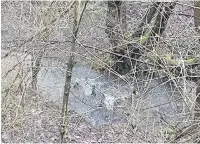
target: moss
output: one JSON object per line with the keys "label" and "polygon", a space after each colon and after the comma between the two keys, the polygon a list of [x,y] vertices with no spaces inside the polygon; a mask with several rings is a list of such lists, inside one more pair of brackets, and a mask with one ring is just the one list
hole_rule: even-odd
{"label": "moss", "polygon": [[171,140],[173,140],[177,135],[177,131],[174,129],[167,127],[169,128],[165,128],[164,132],[166,139]]}
{"label": "moss", "polygon": [[200,58],[199,54],[197,57],[188,59],[183,61],[185,62],[185,63],[190,65],[191,64],[197,63],[200,59]]}
{"label": "moss", "polygon": [[150,31],[149,33],[145,33],[145,34],[140,36],[140,45],[144,45],[148,40],[150,35]]}
{"label": "moss", "polygon": [[[189,65],[197,63],[200,59],[200,57],[199,56],[191,58],[185,60],[173,59],[173,56],[169,54],[167,55],[166,55],[162,57],[160,57],[160,59],[164,61],[166,63],[170,65],[179,65],[183,62],[186,64],[184,65]],[[159,59],[159,57],[157,58]]]}
{"label": "moss", "polygon": [[125,32],[123,36],[124,36],[124,40],[128,41],[132,41],[133,40],[132,35],[133,34],[129,32]]}
{"label": "moss", "polygon": [[177,62],[173,59],[172,55],[168,54],[169,55],[166,55],[162,57],[161,56],[161,60],[162,60],[166,63],[170,65],[176,65]]}

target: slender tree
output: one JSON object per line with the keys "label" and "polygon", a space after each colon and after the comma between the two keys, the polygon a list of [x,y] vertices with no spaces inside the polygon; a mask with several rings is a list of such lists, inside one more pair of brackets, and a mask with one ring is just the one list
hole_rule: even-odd
{"label": "slender tree", "polygon": [[[195,28],[197,32],[199,35],[200,37],[200,1],[196,1],[198,2],[195,2],[194,7],[194,20]],[[196,97],[195,112],[195,116],[194,114],[195,119],[200,118],[200,77],[199,77],[195,80],[197,80],[197,84],[196,95],[197,99]],[[200,43],[200,39],[199,37],[199,41]]]}
{"label": "slender tree", "polygon": [[61,131],[61,143],[63,143],[65,139],[66,134],[67,134],[68,110],[68,101],[70,92],[70,88],[72,75],[72,71],[75,64],[74,59],[74,55],[76,48],[76,44],[79,28],[82,17],[85,10],[86,9],[87,1],[86,1],[82,11],[80,14],[80,7],[81,1],[75,1],[74,10],[74,16],[73,29],[72,46],[71,46],[69,59],[67,65],[65,80],[64,90],[63,101],[62,112],[62,116]]}
{"label": "slender tree", "polygon": [[195,116],[194,114],[195,118],[199,118],[200,116],[200,79],[197,83],[196,93],[197,99],[196,97],[195,111]]}
{"label": "slender tree", "polygon": [[[200,35],[200,1],[196,1],[198,2],[195,2],[194,7],[194,20],[195,28],[198,34],[199,33]],[[199,40],[200,42],[200,39]]]}

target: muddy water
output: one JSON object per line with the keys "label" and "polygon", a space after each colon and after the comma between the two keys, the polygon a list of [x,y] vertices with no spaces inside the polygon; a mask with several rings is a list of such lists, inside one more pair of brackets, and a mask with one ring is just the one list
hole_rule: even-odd
{"label": "muddy water", "polygon": [[[128,117],[129,110],[124,105],[125,101],[130,100],[127,102],[130,102],[132,90],[137,88],[138,91],[136,96],[137,108],[140,111],[137,116],[140,119],[145,123],[148,121],[160,122],[163,118],[169,122],[178,120],[182,117],[183,103],[179,92],[172,87],[167,86],[167,84],[162,84],[161,80],[153,80],[139,84],[134,81],[127,84],[128,83],[124,81],[115,76],[103,75],[87,67],[78,66],[73,69],[71,91],[69,101],[69,109],[75,111],[80,114],[83,114],[92,124],[97,125],[126,122]],[[47,99],[54,102],[61,104],[62,100],[63,91],[65,76],[65,71],[57,68],[48,69],[42,68],[38,76],[38,85],[39,89],[46,93]],[[187,87],[191,95],[193,95],[195,87],[194,83],[189,82]]]}

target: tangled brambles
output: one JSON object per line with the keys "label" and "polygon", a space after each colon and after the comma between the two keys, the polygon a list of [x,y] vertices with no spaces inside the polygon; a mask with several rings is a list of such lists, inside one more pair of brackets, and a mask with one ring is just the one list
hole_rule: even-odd
{"label": "tangled brambles", "polygon": [[93,69],[99,72],[104,72],[109,70],[112,66],[114,63],[112,59],[109,54],[105,54],[103,55],[99,56],[101,57],[93,57],[92,59],[91,66],[92,64],[92,69]]}

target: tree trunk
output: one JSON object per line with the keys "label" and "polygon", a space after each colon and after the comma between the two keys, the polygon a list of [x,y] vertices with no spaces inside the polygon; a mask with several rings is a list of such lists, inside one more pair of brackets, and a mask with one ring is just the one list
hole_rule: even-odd
{"label": "tree trunk", "polygon": [[147,42],[148,44],[151,40],[151,42],[154,42],[158,40],[158,38],[157,36],[155,40],[155,37],[156,35],[161,36],[165,29],[167,25],[167,23],[171,14],[173,9],[175,8],[176,4],[175,2],[171,3],[167,2],[163,2],[165,3],[162,3],[162,6],[161,4],[159,9],[158,7],[158,10],[154,25],[152,29],[151,34],[149,37],[149,40]]}
{"label": "tree trunk", "polygon": [[194,7],[195,5],[194,12],[194,20],[195,28],[198,34],[200,34],[200,1],[195,2],[195,3]]}
{"label": "tree trunk", "polygon": [[86,1],[83,9],[80,15],[80,5],[81,1],[75,1],[74,14],[73,32],[72,45],[70,50],[70,54],[67,66],[65,80],[64,90],[63,101],[62,112],[62,116],[61,131],[61,143],[63,143],[65,139],[65,137],[67,133],[68,109],[68,102],[71,85],[72,71],[75,64],[74,59],[74,55],[76,46],[76,42],[79,28],[80,23],[84,12],[86,8],[87,3]]}
{"label": "tree trunk", "polygon": [[[194,20],[195,28],[197,32],[199,35],[200,37],[200,1],[196,1],[198,2],[195,2],[194,7],[195,5],[194,12]],[[195,104],[195,112],[194,117],[195,119],[199,119],[200,117],[200,80],[199,80],[200,78],[198,78],[197,83],[196,96],[197,96]],[[199,37],[199,41],[200,43],[200,39]]]}
{"label": "tree trunk", "polygon": [[43,55],[44,51],[40,51],[42,52],[39,52],[38,56],[35,56],[36,57],[34,61],[34,55],[33,53],[32,56],[32,61],[31,59],[32,63],[32,86],[33,90],[37,90],[37,76],[40,70],[41,62]]}
{"label": "tree trunk", "polygon": [[195,104],[196,102],[195,107],[195,116],[194,114],[195,119],[199,119],[200,117],[200,80],[196,89],[196,100]]}
{"label": "tree trunk", "polygon": [[[37,90],[37,76],[40,70],[42,58],[44,53],[45,53],[46,45],[46,44],[38,51],[40,52],[36,52],[33,48],[32,57],[32,88],[35,90]],[[51,32],[52,29],[53,28],[48,26],[52,24],[51,21],[51,16],[53,12],[51,8],[51,7],[55,2],[56,1],[52,1],[49,6],[49,7],[46,11],[42,13],[41,20],[45,29],[41,34],[41,35],[38,36],[38,40],[39,39],[46,42],[49,40],[49,36]]]}
{"label": "tree trunk", "polygon": [[105,32],[108,34],[109,39],[112,46],[118,46],[122,38],[122,31],[120,31],[121,27],[121,26],[120,22],[122,21],[121,16],[121,9],[122,1],[108,1],[108,7],[106,23],[107,28]]}
{"label": "tree trunk", "polygon": [[67,66],[66,74],[65,79],[64,93],[63,100],[62,113],[63,117],[62,115],[63,118],[61,128],[62,126],[61,133],[61,143],[63,143],[65,139],[67,128],[67,122],[68,112],[67,114],[68,110],[67,108],[68,106],[68,102],[70,89],[72,73],[72,70],[74,66],[74,54],[76,45],[77,33],[78,32],[77,25],[78,21],[77,23],[78,13],[78,7],[79,3],[77,2],[75,3],[74,12],[74,17],[73,30],[72,47],[71,45],[70,55]]}
{"label": "tree trunk", "polygon": [[123,44],[123,34],[126,30],[127,26],[126,19],[126,11],[125,2],[119,1],[108,1],[108,7],[107,14],[106,25],[107,27],[105,32],[107,33],[112,47],[113,47],[112,50],[113,53],[120,54],[120,57],[119,55],[111,54],[111,57],[115,63],[112,68],[117,72],[121,73],[119,74],[124,74],[128,72],[130,70],[131,64],[131,60],[127,59],[128,58],[122,57],[127,55],[126,50],[127,50],[127,46],[122,46]]}
{"label": "tree trunk", "polygon": [[143,27],[147,24],[149,24],[156,13],[159,6],[161,2],[155,2],[157,3],[153,3],[147,11],[145,15],[142,20],[142,21],[139,25],[136,31],[133,35],[132,37],[141,37],[139,36],[143,35]]}

